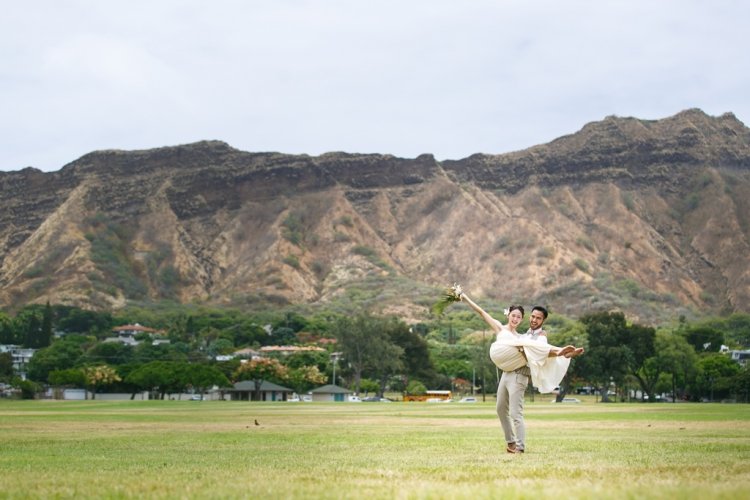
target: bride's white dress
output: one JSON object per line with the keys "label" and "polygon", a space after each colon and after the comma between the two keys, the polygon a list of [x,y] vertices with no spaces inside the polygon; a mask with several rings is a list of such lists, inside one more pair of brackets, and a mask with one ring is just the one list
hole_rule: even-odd
{"label": "bride's white dress", "polygon": [[[539,337],[545,340],[535,340],[512,332],[504,326],[497,336],[496,341],[490,346],[490,356],[495,365],[502,371],[513,371],[528,364],[531,372],[532,384],[542,393],[549,393],[559,386],[569,367],[570,359],[563,356],[555,357],[549,357],[550,350],[555,347],[547,343],[545,337]],[[523,353],[518,349],[523,347]]]}

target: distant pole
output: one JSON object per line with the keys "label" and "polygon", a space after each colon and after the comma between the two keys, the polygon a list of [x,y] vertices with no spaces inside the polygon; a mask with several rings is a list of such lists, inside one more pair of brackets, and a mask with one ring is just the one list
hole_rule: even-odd
{"label": "distant pole", "polygon": [[333,379],[332,383],[335,387],[336,383],[336,371],[337,361],[339,357],[342,354],[339,352],[335,352],[331,354],[331,358],[333,363],[333,374],[332,379]]}
{"label": "distant pole", "polygon": [[[485,402],[486,400],[486,388],[485,367],[485,363],[483,360],[481,363],[482,372],[481,376],[482,382],[482,401]],[[485,334],[487,330],[483,329],[482,340],[482,349],[486,348],[485,347]]]}

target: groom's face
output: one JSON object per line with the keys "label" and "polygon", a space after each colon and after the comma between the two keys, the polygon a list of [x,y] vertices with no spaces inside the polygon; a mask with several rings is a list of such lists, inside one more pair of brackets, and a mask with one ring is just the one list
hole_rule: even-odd
{"label": "groom's face", "polygon": [[533,331],[541,327],[545,320],[544,316],[542,312],[538,310],[533,310],[530,315],[530,326]]}

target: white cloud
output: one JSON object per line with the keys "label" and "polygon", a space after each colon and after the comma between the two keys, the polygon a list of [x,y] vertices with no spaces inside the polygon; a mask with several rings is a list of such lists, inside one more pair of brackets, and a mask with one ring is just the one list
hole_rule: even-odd
{"label": "white cloud", "polygon": [[714,115],[733,110],[741,119],[750,113],[745,95],[749,77],[743,32],[749,8],[739,1],[661,1],[458,1],[436,0],[349,2],[338,0],[196,1],[183,0],[75,1],[31,0],[9,4],[0,21],[0,107],[4,110],[0,122],[0,169],[12,170],[31,165],[51,171],[93,150],[107,148],[138,149],[210,139],[222,139],[243,150],[317,154],[332,150],[388,153],[409,157],[428,151],[440,158],[461,158],[476,152],[500,153],[532,146],[578,130],[586,123],[613,114],[652,119],[668,116],[694,106]]}

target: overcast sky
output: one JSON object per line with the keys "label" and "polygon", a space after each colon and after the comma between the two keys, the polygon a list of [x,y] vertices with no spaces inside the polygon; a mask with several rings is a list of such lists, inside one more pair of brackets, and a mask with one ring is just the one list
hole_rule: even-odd
{"label": "overcast sky", "polygon": [[241,150],[317,155],[325,152],[386,153],[408,158],[430,152],[440,160],[464,158],[474,153],[506,153],[550,141],[609,115],[654,119],[669,117],[686,108],[699,108],[714,116],[730,111],[746,124],[750,116],[750,39],[747,35],[750,1],[630,0],[617,1],[519,0],[396,0],[392,1],[320,0],[0,0],[0,170],[19,170],[28,166],[54,171],[92,151],[104,149],[142,149],[220,139]]}

